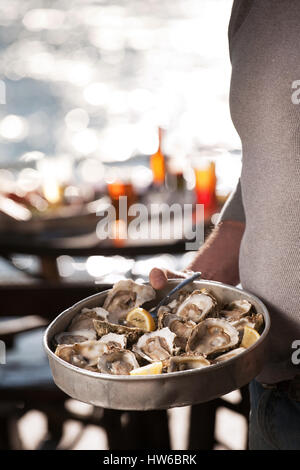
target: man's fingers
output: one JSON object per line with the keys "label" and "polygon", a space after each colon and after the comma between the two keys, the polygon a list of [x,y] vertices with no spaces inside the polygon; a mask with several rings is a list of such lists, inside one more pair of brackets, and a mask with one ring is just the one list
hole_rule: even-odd
{"label": "man's fingers", "polygon": [[154,289],[162,289],[167,283],[167,274],[164,270],[157,268],[153,268],[150,273],[149,278],[151,284]]}
{"label": "man's fingers", "polygon": [[168,279],[173,278],[183,278],[187,277],[187,274],[183,272],[179,272],[171,271],[159,268],[153,268],[150,273],[149,275],[149,279],[151,284],[154,289],[161,289],[166,286]]}

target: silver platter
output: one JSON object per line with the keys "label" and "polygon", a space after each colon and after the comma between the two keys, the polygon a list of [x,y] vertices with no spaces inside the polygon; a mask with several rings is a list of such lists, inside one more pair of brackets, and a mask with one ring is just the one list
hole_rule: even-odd
{"label": "silver platter", "polygon": [[[206,402],[228,393],[245,385],[258,375],[264,365],[266,341],[270,326],[270,318],[267,310],[263,303],[254,295],[228,285],[212,281],[202,280],[194,283],[197,288],[207,288],[221,301],[227,303],[233,300],[245,299],[252,303],[258,313],[262,313],[264,317],[265,327],[261,336],[255,344],[239,355],[224,362],[204,368],[164,374],[155,376],[116,376],[97,373],[85,370],[72,365],[55,356],[51,346],[53,337],[58,333],[66,330],[73,317],[85,307],[90,308],[102,305],[107,291],[102,292],[84,299],[62,313],[53,321],[45,332],[44,341],[44,346],[47,353],[54,380],[57,386],[70,396],[80,401],[100,407],[123,410],[143,410],[164,409]],[[179,280],[170,280],[166,289],[157,293],[156,304],[169,291],[178,284]]]}

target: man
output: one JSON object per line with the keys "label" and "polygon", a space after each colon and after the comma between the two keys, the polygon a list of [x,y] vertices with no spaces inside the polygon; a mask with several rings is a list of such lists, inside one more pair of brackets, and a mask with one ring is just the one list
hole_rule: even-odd
{"label": "man", "polygon": [[[300,105],[292,98],[296,81],[300,79],[300,48],[299,44],[300,0],[234,0],[229,29],[229,38],[232,73],[230,97],[231,116],[242,141],[243,157],[242,174],[236,190],[224,207],[219,223],[214,232],[201,249],[188,269],[203,272],[203,278],[216,280],[235,285],[240,281],[244,289],[254,293],[264,301],[270,311],[272,324],[265,368],[251,385],[250,449],[300,449],[300,368],[292,361],[293,353],[292,345],[295,340],[300,340],[300,266],[299,243],[300,215],[299,179],[300,173]],[[172,274],[155,268],[150,274],[150,281],[155,288],[161,288]]]}

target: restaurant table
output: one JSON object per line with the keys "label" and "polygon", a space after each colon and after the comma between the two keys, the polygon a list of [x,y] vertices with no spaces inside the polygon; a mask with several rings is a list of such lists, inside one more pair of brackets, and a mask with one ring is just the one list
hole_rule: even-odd
{"label": "restaurant table", "polygon": [[[41,264],[41,270],[36,276],[46,280],[59,280],[59,275],[56,261],[59,256],[66,255],[77,257],[86,257],[98,255],[103,256],[111,256],[118,255],[126,257],[133,257],[141,255],[174,254],[184,253],[186,250],[186,240],[140,240],[137,242],[130,241],[122,243],[111,240],[107,240],[99,241],[95,232],[92,233],[68,237],[32,236],[16,234],[0,234],[0,255],[12,263],[12,256],[18,254],[33,255],[39,257]],[[209,228],[208,226],[204,229],[208,232]]]}
{"label": "restaurant table", "polygon": [[[97,232],[98,223],[105,222],[106,218],[95,214],[88,214],[92,221],[84,214],[76,218],[76,225],[72,225],[69,219],[63,217],[45,221],[36,220],[32,225],[28,224],[24,226],[20,223],[14,225],[10,220],[10,229],[1,227],[0,236],[0,255],[12,262],[12,256],[17,254],[34,255],[40,259],[40,272],[35,276],[47,280],[60,280],[56,260],[60,255],[67,255],[77,257],[87,257],[96,255],[105,256],[112,256],[117,255],[131,257],[142,255],[173,254],[183,253],[188,250],[186,242],[193,242],[195,228],[203,230],[204,239],[213,226],[210,218],[221,210],[221,202],[212,209],[205,208],[205,213],[193,207],[193,214],[186,210],[185,200],[175,199],[174,193],[164,193],[164,204],[163,209],[157,209],[153,213],[148,210],[148,216],[142,216],[138,223],[139,229],[135,226],[135,230],[142,230],[146,235],[142,238],[134,239],[122,239],[120,233],[117,239],[99,239]],[[151,203],[156,206],[163,196],[159,193],[150,195],[145,207],[149,208]],[[179,214],[176,210],[170,212],[164,206],[171,208],[174,201],[182,209]],[[158,234],[152,235],[152,224],[156,225]],[[122,233],[122,226],[116,225],[116,231],[120,228]],[[110,205],[105,198],[105,207]],[[187,229],[191,240],[187,240]],[[129,228],[131,222],[126,222]],[[141,237],[141,231],[136,236]],[[165,234],[164,238],[161,234]]]}

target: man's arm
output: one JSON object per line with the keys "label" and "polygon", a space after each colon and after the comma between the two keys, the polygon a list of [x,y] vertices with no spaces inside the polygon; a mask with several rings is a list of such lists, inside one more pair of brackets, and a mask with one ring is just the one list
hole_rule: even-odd
{"label": "man's arm", "polygon": [[193,271],[201,271],[204,279],[214,280],[234,285],[239,284],[239,250],[245,227],[244,223],[236,221],[223,221],[213,231],[192,262],[186,269]]}
{"label": "man's arm", "polygon": [[214,280],[234,285],[239,284],[239,250],[245,227],[245,217],[242,200],[241,186],[239,181],[236,189],[226,203],[220,217],[220,221],[199,251],[190,265],[181,273],[176,273],[156,268],[152,269],[149,276],[152,286],[156,289],[162,288],[166,283],[168,278],[181,277],[186,277],[186,271],[201,271],[204,279]]}

